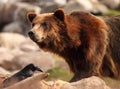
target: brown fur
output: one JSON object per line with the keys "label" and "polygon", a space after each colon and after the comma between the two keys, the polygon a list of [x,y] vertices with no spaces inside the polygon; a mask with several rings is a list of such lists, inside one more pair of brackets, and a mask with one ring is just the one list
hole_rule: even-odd
{"label": "brown fur", "polygon": [[[53,13],[41,14],[29,13],[28,15],[28,19],[32,25],[32,29],[29,33],[30,38],[37,43],[39,47],[46,51],[49,51],[59,55],[63,57],[69,65],[69,66],[71,70],[75,74],[71,81],[76,81],[82,78],[88,77],[93,75],[96,76],[102,76],[100,75],[109,76],[114,78],[118,78],[119,74],[118,70],[119,68],[117,62],[118,61],[120,65],[120,56],[118,55],[120,52],[120,48],[118,44],[117,46],[117,39],[114,43],[115,36],[114,40],[111,36],[111,33],[115,34],[114,33],[114,32],[115,31],[111,32],[111,29],[115,30],[114,29],[120,33],[120,24],[117,27],[109,24],[109,19],[110,20],[113,21],[110,19],[104,18],[102,21],[102,19],[92,15],[92,14],[86,12],[80,11],[73,12],[69,14],[65,14],[62,10],[57,10]],[[120,38],[120,36],[117,32],[118,38]],[[116,24],[120,23],[120,19],[119,19],[118,23]],[[113,49],[111,46],[109,45],[113,45]],[[110,22],[110,23],[114,23],[115,22]],[[115,44],[115,45],[112,44],[116,43]]]}

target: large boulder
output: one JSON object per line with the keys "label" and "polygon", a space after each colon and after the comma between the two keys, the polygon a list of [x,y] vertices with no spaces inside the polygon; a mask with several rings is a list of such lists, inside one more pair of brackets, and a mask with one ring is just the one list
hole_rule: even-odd
{"label": "large boulder", "polygon": [[14,56],[19,54],[19,55],[23,53],[21,50],[20,52],[20,48],[19,48],[22,43],[25,42],[26,42],[27,38],[26,40],[26,37],[20,34],[14,33],[0,33],[0,66],[1,66],[6,69],[9,70],[11,70],[13,65],[13,61],[12,61],[14,57]]}
{"label": "large boulder", "polygon": [[14,22],[18,23],[22,30],[22,34],[27,35],[27,33],[30,28],[30,24],[28,22],[27,18],[27,14],[30,10],[30,12],[40,13],[41,12],[41,8],[37,6],[25,3],[16,3],[18,7],[15,12],[14,15],[14,19],[13,17],[14,21]]}
{"label": "large boulder", "polygon": [[[0,47],[0,66],[6,69],[10,69],[12,65],[12,60],[14,57],[14,55],[9,51],[5,48],[4,47]],[[0,73],[1,73],[1,72],[0,71]]]}
{"label": "large boulder", "polygon": [[42,79],[45,79],[48,75],[43,73],[42,74],[38,74],[32,77],[26,79],[22,81],[10,86],[11,87],[4,88],[7,89],[110,89],[105,83],[103,80],[97,77],[93,77],[95,76],[88,78],[84,79],[77,82],[71,83],[66,82],[61,80],[51,81],[52,82],[47,82]]}
{"label": "large boulder", "polygon": [[105,83],[103,80],[98,77],[93,76],[91,77],[80,80],[79,81],[67,84],[66,84],[60,89],[110,89]]}
{"label": "large boulder", "polygon": [[44,52],[38,51],[33,51],[31,52],[32,51],[19,55],[15,56],[13,60],[13,68],[16,69],[20,69],[31,63],[35,65],[41,67],[39,68],[43,69],[43,71],[46,71],[54,68],[55,66],[55,61],[53,57],[49,54]]}
{"label": "large boulder", "polygon": [[16,33],[11,33],[3,32],[1,33],[0,34],[0,46],[3,47],[10,49],[14,49],[19,47],[22,43],[26,41],[26,37],[20,34]]}
{"label": "large boulder", "polygon": [[22,28],[18,22],[12,22],[3,27],[2,31],[5,32],[20,33],[23,34],[23,29]]}
{"label": "large boulder", "polygon": [[[4,3],[0,2],[0,13],[3,13],[1,14],[0,15],[0,24],[3,23],[8,23],[13,21],[14,14],[16,9],[17,9],[17,5],[13,3]],[[4,0],[0,0],[2,1]]]}

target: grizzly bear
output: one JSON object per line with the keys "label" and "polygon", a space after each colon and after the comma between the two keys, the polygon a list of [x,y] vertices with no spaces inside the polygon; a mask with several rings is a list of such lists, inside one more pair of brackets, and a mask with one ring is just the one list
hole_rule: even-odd
{"label": "grizzly bear", "polygon": [[87,12],[81,11],[74,11],[69,14],[65,14],[63,10],[62,9],[58,9],[53,13],[38,14],[34,13],[28,13],[27,17],[30,23],[32,28],[29,32],[28,34],[33,41],[42,49],[56,54],[64,58],[65,60],[68,64],[71,70],[74,74],[73,79],[72,77],[71,82],[79,80],[83,78],[89,77],[92,76],[100,76],[98,77],[105,76],[110,76],[108,77],[119,79],[120,77],[120,16],[112,17],[101,18],[93,15]]}

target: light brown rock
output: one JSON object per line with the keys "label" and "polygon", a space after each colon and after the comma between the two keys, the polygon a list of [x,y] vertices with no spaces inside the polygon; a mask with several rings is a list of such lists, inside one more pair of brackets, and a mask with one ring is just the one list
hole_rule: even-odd
{"label": "light brown rock", "polygon": [[15,56],[13,60],[13,64],[14,68],[19,69],[20,69],[31,63],[35,65],[41,67],[39,68],[43,69],[43,71],[46,71],[51,69],[55,67],[55,61],[53,57],[51,57],[53,56],[48,53],[43,52],[39,51],[31,51],[33,52],[29,52],[19,55]]}
{"label": "light brown rock", "polygon": [[[20,82],[16,83],[15,84],[10,86],[6,88],[3,89],[42,89],[43,89],[43,88],[41,88],[42,86],[41,87],[39,82],[48,77],[48,74],[46,73],[40,73],[36,75],[26,79]],[[44,89],[45,89],[47,88],[44,88]]]}
{"label": "light brown rock", "polygon": [[79,81],[68,84],[64,85],[61,89],[110,89],[105,83],[102,79],[101,79],[97,77],[94,76],[80,80]]}
{"label": "light brown rock", "polygon": [[39,75],[41,74],[34,76],[30,78],[28,78],[22,81],[15,84],[14,85],[4,89],[110,89],[105,83],[103,80],[97,77],[93,77],[95,76],[89,78],[83,79],[77,82],[71,83],[66,82],[61,80],[51,81],[53,82],[47,82],[43,80],[41,80],[45,78],[44,74]]}
{"label": "light brown rock", "polygon": [[26,37],[20,34],[16,33],[12,33],[2,32],[4,33],[0,33],[0,45],[1,47],[5,47],[9,49],[19,48],[17,47],[19,47],[21,43],[26,41]]}
{"label": "light brown rock", "polygon": [[0,68],[0,75],[10,75],[11,73],[3,68],[1,66]]}

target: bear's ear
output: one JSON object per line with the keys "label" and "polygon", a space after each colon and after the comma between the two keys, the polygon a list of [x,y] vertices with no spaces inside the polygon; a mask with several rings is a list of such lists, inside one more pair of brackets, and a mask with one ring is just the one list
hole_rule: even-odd
{"label": "bear's ear", "polygon": [[54,16],[58,18],[59,20],[64,21],[64,11],[62,9],[58,9],[54,12]]}
{"label": "bear's ear", "polygon": [[27,15],[27,17],[28,21],[32,22],[33,20],[37,15],[37,14],[33,12],[29,12]]}

